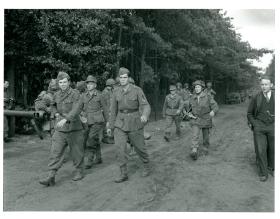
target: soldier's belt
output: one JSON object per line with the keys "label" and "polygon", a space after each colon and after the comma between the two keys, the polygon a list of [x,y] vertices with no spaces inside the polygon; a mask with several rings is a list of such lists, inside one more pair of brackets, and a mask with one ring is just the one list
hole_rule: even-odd
{"label": "soldier's belt", "polygon": [[126,114],[136,112],[139,110],[137,109],[128,109],[124,110],[119,110],[120,113],[125,113]]}

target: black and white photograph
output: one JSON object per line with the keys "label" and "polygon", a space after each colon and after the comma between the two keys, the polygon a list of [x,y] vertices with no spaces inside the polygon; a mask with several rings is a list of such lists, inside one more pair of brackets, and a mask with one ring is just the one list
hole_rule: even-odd
{"label": "black and white photograph", "polygon": [[276,9],[270,8],[159,8],[109,8],[67,8],[66,2],[63,8],[2,8],[3,27],[2,76],[3,110],[2,114],[3,152],[2,172],[3,180],[3,212],[136,212],[262,212],[275,213],[275,99],[276,87],[275,77],[276,35],[275,17]]}

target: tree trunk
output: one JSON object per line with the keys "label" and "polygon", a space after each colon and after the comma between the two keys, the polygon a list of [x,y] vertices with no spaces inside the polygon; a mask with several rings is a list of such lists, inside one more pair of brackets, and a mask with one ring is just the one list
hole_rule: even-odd
{"label": "tree trunk", "polygon": [[141,79],[139,80],[140,82],[139,86],[142,88],[143,88],[144,82],[143,76],[144,72],[145,63],[146,49],[146,40],[144,39],[143,45],[143,49],[141,57],[141,69],[139,77]]}
{"label": "tree trunk", "polygon": [[[119,29],[118,40],[118,47],[120,48],[121,47],[122,37],[122,28],[123,30],[122,24]],[[118,76],[118,72],[120,67],[120,64],[121,56],[118,56],[117,59],[118,59],[117,62],[117,67],[115,75],[116,78]]]}
{"label": "tree trunk", "polygon": [[131,33],[130,38],[131,53],[130,66],[130,71],[132,74],[133,79],[136,80],[135,76],[134,65],[134,44],[133,37],[133,33]]}

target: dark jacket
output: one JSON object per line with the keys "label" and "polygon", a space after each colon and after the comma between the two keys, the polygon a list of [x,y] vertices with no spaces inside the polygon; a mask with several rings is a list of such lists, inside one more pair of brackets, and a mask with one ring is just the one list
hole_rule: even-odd
{"label": "dark jacket", "polygon": [[[249,104],[247,112],[247,116],[248,122],[251,127],[252,128],[258,124],[259,124],[259,121],[256,119],[258,114],[259,113],[263,98],[264,98],[262,90],[261,92],[257,93],[251,100],[250,104]],[[273,91],[271,91],[271,101],[275,101],[275,95]]]}

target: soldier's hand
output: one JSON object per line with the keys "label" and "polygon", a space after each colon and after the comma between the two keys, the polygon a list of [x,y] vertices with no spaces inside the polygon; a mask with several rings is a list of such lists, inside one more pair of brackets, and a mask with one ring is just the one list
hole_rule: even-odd
{"label": "soldier's hand", "polygon": [[68,121],[65,119],[60,120],[57,124],[58,129],[59,128],[64,126],[64,124]]}
{"label": "soldier's hand", "polygon": [[112,130],[111,129],[107,129],[107,134],[108,136],[112,136]]}
{"label": "soldier's hand", "polygon": [[144,115],[142,115],[140,119],[142,120],[140,121],[144,123],[147,122],[147,117]]}
{"label": "soldier's hand", "polygon": [[215,115],[214,111],[212,111],[209,113],[211,117],[214,117]]}

